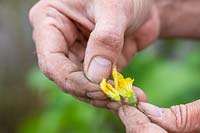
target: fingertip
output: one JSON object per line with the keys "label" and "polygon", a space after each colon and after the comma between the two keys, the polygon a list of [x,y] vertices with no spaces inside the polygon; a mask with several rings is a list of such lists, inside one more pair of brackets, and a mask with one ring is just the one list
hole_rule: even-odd
{"label": "fingertip", "polygon": [[121,103],[117,102],[111,102],[107,104],[107,106],[109,109],[116,110],[116,111],[119,110],[120,106],[121,108]]}
{"label": "fingertip", "polygon": [[136,95],[138,101],[141,102],[147,102],[147,98],[145,93],[144,92],[144,91],[139,88],[135,86],[133,86],[133,89]]}
{"label": "fingertip", "polygon": [[104,93],[100,91],[96,91],[94,92],[87,92],[87,96],[92,99],[101,100],[108,100],[108,99]]}
{"label": "fingertip", "polygon": [[161,118],[163,113],[163,110],[160,108],[152,104],[141,102],[138,104],[138,109],[151,118]]}

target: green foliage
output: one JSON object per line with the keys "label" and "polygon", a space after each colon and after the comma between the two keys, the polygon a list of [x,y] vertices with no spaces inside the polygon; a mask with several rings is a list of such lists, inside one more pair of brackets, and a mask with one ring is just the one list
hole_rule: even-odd
{"label": "green foliage", "polygon": [[[129,65],[124,71],[124,74],[135,78],[135,85],[143,89],[147,95],[149,102],[162,106],[167,107],[172,105],[190,102],[196,100],[200,98],[200,89],[198,89],[200,86],[199,78],[200,80],[200,69],[199,71],[200,61],[199,59],[200,55],[200,48],[194,47],[190,52],[186,53],[183,57],[179,58],[173,58],[161,57],[160,55],[149,53],[149,51],[143,52],[138,55]],[[170,55],[171,53],[166,54]],[[166,46],[169,47],[171,46]],[[175,50],[177,49],[172,49]]]}
{"label": "green foliage", "polygon": [[[153,47],[137,55],[133,61],[128,66],[123,72],[125,76],[134,77],[135,81],[135,85],[143,89],[148,96],[149,102],[164,107],[168,107],[172,105],[189,102],[200,98],[200,81],[199,83],[200,75],[199,67],[200,65],[200,50],[199,46],[193,45],[190,51],[181,55],[180,57],[176,58],[172,56],[175,51],[179,50],[181,46],[175,41],[167,41],[163,46],[165,50],[163,51],[158,48]],[[27,80],[27,84],[33,89],[40,94],[41,100],[43,104],[43,108],[26,119],[19,130],[20,133],[41,133],[45,132],[50,133],[63,133],[67,132],[74,133],[113,133],[124,132],[124,127],[117,117],[104,110],[95,108],[87,104],[83,103],[60,91],[55,84],[48,80],[35,66],[28,75]],[[169,45],[171,43],[174,45]]]}
{"label": "green foliage", "polygon": [[47,79],[38,69],[34,68],[28,75],[27,82],[32,88],[37,90],[40,94],[44,105],[43,109],[38,112],[36,112],[29,117],[23,122],[21,127],[19,131],[21,133],[45,133],[43,132],[52,133],[63,133],[67,132],[74,133],[109,133],[124,132],[123,126],[117,117],[107,111],[100,109],[95,108],[85,103],[81,102],[70,96],[60,91],[55,84]]}

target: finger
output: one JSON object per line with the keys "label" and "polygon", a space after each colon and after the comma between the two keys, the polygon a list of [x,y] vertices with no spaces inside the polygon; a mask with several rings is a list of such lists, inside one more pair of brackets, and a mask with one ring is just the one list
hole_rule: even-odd
{"label": "finger", "polygon": [[[33,27],[34,31],[36,30],[48,28],[46,27],[49,26],[49,25],[56,28],[61,34],[62,32],[62,37],[64,37],[65,41],[67,41],[68,44],[66,45],[71,46],[73,43],[77,38],[77,32],[78,32],[75,26],[71,21],[69,18],[62,14],[59,10],[60,10],[58,6],[56,6],[58,2],[56,1],[40,1],[30,10],[29,17],[30,21]],[[58,45],[52,45],[55,47]],[[51,5],[55,5],[55,7],[53,6]]]}
{"label": "finger", "polygon": [[[99,90],[95,92],[96,91],[90,92],[88,92],[87,95],[89,98],[99,100],[104,100],[109,98],[100,90],[102,89]],[[112,80],[108,80],[108,82],[112,85],[114,85],[114,82]]]}
{"label": "finger", "polygon": [[88,98],[80,97],[76,97],[80,100],[86,102],[96,107],[103,108],[107,109],[107,104],[110,102],[107,100],[103,100],[105,101],[101,100],[93,100]]}
{"label": "finger", "polygon": [[[89,98],[97,100],[104,100],[108,99],[106,95],[102,92],[101,91],[98,91],[94,92],[88,92],[87,95]],[[136,95],[137,101],[142,102],[147,102],[147,99],[145,93],[139,88],[134,86],[133,89]],[[118,110],[121,105],[122,104],[120,104],[117,102],[110,102],[108,106],[109,109],[114,110]],[[112,82],[110,81],[109,81],[110,83]]]}
{"label": "finger", "polygon": [[87,94],[87,92],[95,92],[100,91],[99,85],[97,84],[95,84],[89,81],[85,76],[83,71],[74,71],[67,75],[67,77],[65,77],[66,81],[66,87],[67,89],[63,90],[73,95],[80,97],[88,97]]}
{"label": "finger", "polygon": [[108,109],[114,112],[118,112],[119,108],[123,105],[119,102],[117,102],[111,101],[113,102],[109,102],[107,105]]}
{"label": "finger", "polygon": [[75,42],[70,48],[69,46],[69,50],[78,58],[74,61],[79,61],[79,63],[83,63],[84,58],[85,54],[85,50],[86,40],[82,39],[75,41]]}
{"label": "finger", "polygon": [[179,105],[170,107],[169,109],[161,108],[158,107],[147,103],[141,103],[138,105],[141,111],[142,111],[148,116],[150,120],[159,125],[165,129],[171,132],[179,132],[183,133],[194,132],[199,132],[200,130],[200,114],[199,116],[200,110],[200,100],[184,105]]}
{"label": "finger", "polygon": [[119,110],[119,116],[122,121],[125,125],[126,127],[135,126],[137,124],[145,124],[150,122],[150,121],[145,115],[135,108],[130,106],[124,105],[126,106],[122,106]]}
{"label": "finger", "polygon": [[147,102],[147,98],[143,90],[135,86],[133,86],[133,89],[136,95],[137,101],[140,102]]}
{"label": "finger", "polygon": [[88,78],[92,81],[98,83],[103,79],[101,78],[108,78],[110,75],[112,68],[116,63],[121,52],[123,46],[124,38],[124,33],[126,29],[126,18],[122,10],[121,2],[118,0],[114,2],[109,2],[105,0],[100,0],[102,1],[95,1],[95,7],[94,11],[95,21],[96,23],[95,28],[91,34],[90,35],[88,43],[86,50],[84,64],[84,70]]}
{"label": "finger", "polygon": [[109,100],[95,100],[88,98],[80,97],[76,97],[81,101],[83,101],[92,105],[96,107],[107,109],[112,112],[112,113],[117,114],[118,110],[121,106],[122,105],[118,102],[112,102]]}
{"label": "finger", "polygon": [[166,133],[166,131],[161,128],[160,127],[155,125],[156,124],[152,124],[148,118],[141,112],[135,108],[130,106],[129,106],[125,105],[127,106],[122,106],[119,110],[119,116],[122,121],[124,124],[126,128],[126,132],[131,133],[148,133],[152,132],[153,133],[153,132],[158,133]]}
{"label": "finger", "polygon": [[99,91],[93,92],[88,92],[87,95],[89,98],[99,100],[104,100],[108,99],[106,95],[100,90]]}
{"label": "finger", "polygon": [[98,86],[90,83],[85,77],[83,73],[81,73],[81,66],[78,66],[68,58],[69,56],[68,45],[72,44],[76,39],[75,33],[76,33],[75,27],[73,26],[72,22],[51,6],[49,7],[48,1],[42,1],[31,10],[30,17],[34,30],[33,37],[36,44],[39,65],[41,69],[45,74],[46,76],[55,81],[60,88],[64,91],[77,96],[87,97],[85,92],[88,90],[95,90],[93,91],[100,90]]}
{"label": "finger", "polygon": [[[89,92],[88,91],[87,95],[89,98],[99,100],[104,100],[108,99],[106,95],[100,90],[97,91]],[[133,86],[133,89],[136,95],[137,101],[142,102],[147,102],[147,99],[145,94],[140,88]],[[109,83],[114,84],[110,79],[109,82]]]}
{"label": "finger", "polygon": [[[146,102],[147,100],[145,93],[139,88],[134,86],[133,89],[136,95],[137,101],[140,102]],[[118,102],[109,102],[110,103],[106,106],[111,110],[116,112],[117,111],[118,111],[121,106],[122,105]]]}
{"label": "finger", "polygon": [[[75,29],[73,25],[70,21],[54,8],[50,7],[46,1],[41,1],[33,7],[30,12],[30,20],[32,24],[33,28],[33,38],[35,42],[40,67],[49,78],[53,78],[55,74],[55,73],[60,72],[59,70],[63,69],[67,70],[66,67],[69,67],[67,74],[75,68],[73,63],[67,58],[66,59],[66,54],[68,57],[68,49],[67,42],[73,42],[75,39]],[[72,31],[70,35],[67,39],[65,35],[69,33],[69,30]],[[60,66],[60,68],[58,71],[55,66]],[[55,58],[59,58],[57,62]],[[62,21],[64,21],[67,23],[62,23]],[[71,65],[64,65],[65,63]]]}

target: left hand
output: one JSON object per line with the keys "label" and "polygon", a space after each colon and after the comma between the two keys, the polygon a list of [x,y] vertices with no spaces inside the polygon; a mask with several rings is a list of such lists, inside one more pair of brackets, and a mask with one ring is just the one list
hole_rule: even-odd
{"label": "left hand", "polygon": [[157,8],[153,0],[41,0],[30,10],[30,21],[33,27],[33,36],[35,44],[40,68],[45,75],[56,83],[64,92],[68,93],[77,98],[96,106],[106,108],[106,106],[109,101],[101,91],[98,84],[103,78],[107,78],[110,76],[111,70],[115,65],[119,68],[125,67],[136,53],[148,46],[155,40],[158,38],[160,31],[160,20]]}

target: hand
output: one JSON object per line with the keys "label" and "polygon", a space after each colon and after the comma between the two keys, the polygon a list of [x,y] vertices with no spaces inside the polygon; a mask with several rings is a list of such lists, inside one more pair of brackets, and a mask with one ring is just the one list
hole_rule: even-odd
{"label": "hand", "polygon": [[134,54],[148,45],[157,38],[159,31],[159,20],[157,10],[154,4],[151,0],[72,0],[41,0],[30,10],[30,20],[33,27],[33,36],[36,46],[37,54],[40,68],[44,72],[46,76],[55,81],[62,90],[84,101],[86,101],[96,106],[105,107],[109,101],[101,91],[96,83],[99,83],[102,78],[109,78],[111,70],[113,66],[117,65],[118,68],[122,68],[127,65],[132,58]]}
{"label": "hand", "polygon": [[122,121],[124,124],[126,128],[126,132],[129,133],[167,133],[166,131],[157,125],[153,123],[149,120],[147,116],[146,116],[141,112],[135,108],[127,105],[123,105],[119,110],[119,116]]}
{"label": "hand", "polygon": [[197,100],[197,101],[184,105],[179,105],[173,106],[169,108],[160,108],[150,104],[141,102],[138,106],[141,111],[144,112],[145,116],[146,114],[152,122],[160,126],[166,130],[170,132],[181,133],[190,133],[199,132],[200,130],[200,100]]}

